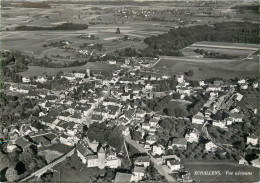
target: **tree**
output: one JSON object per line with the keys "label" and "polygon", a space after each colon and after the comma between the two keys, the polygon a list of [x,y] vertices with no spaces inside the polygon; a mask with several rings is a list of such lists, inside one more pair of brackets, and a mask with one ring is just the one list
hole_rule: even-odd
{"label": "tree", "polygon": [[45,182],[51,182],[51,181],[53,177],[53,172],[52,172],[49,170],[41,176],[41,179]]}
{"label": "tree", "polygon": [[141,132],[137,131],[131,131],[131,138],[136,141],[140,141],[142,138],[142,136]]}
{"label": "tree", "polygon": [[173,99],[180,99],[180,94],[178,93],[173,93],[172,96]]}
{"label": "tree", "polygon": [[170,121],[168,119],[164,119],[160,121],[159,124],[162,128],[169,130],[170,130],[172,126]]}
{"label": "tree", "polygon": [[186,76],[192,77],[194,75],[194,71],[193,70],[190,70],[184,74],[186,74]]}
{"label": "tree", "polygon": [[6,172],[5,176],[8,182],[13,182],[17,180],[19,178],[17,170],[16,171],[14,167],[9,167]]}
{"label": "tree", "polygon": [[116,30],[116,34],[120,34],[120,31],[119,26]]}

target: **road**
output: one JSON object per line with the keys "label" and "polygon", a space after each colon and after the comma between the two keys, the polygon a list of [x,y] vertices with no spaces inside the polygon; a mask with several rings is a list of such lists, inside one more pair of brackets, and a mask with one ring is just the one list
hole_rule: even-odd
{"label": "road", "polygon": [[[216,142],[214,138],[212,138],[208,132],[207,127],[208,121],[207,121],[203,124],[202,129],[203,133],[206,135],[207,139],[211,141],[211,142],[221,149],[226,150],[224,151],[231,153],[229,154],[233,154],[235,153],[231,150],[225,147],[223,144]],[[240,156],[238,157],[245,159],[241,156],[236,154],[234,155]]]}
{"label": "road", "polygon": [[154,164],[154,166],[160,174],[164,176],[167,180],[169,182],[176,182],[176,180],[163,169],[161,164],[158,164],[155,158],[149,153],[148,154],[148,150],[144,149],[141,145],[136,142],[137,141],[132,140],[130,136],[126,136],[125,139],[126,142],[130,144],[134,147],[139,151],[142,153],[145,153],[149,155],[151,159],[151,160]]}
{"label": "road", "polygon": [[189,121],[191,120],[189,118],[181,117],[170,116],[164,115],[160,115],[161,118],[167,118],[176,119]]}
{"label": "road", "polygon": [[215,45],[199,44],[193,44],[189,47],[200,47],[213,48],[217,48],[230,49],[245,50],[249,50],[256,51],[260,48],[248,47],[244,47],[240,46],[242,47],[236,46],[229,46],[219,45]]}
{"label": "road", "polygon": [[75,151],[75,146],[74,148],[62,156],[60,157],[56,160],[50,164],[46,165],[46,166],[38,170],[26,177],[20,180],[19,181],[19,182],[23,182],[26,181],[31,178],[35,176],[38,177],[39,177],[48,170],[51,169],[51,168],[65,160],[66,160],[66,158],[73,155]]}
{"label": "road", "polygon": [[157,63],[161,61],[161,58],[159,58],[153,65],[152,67],[154,67]]}
{"label": "road", "polygon": [[160,58],[164,60],[179,61],[195,62],[202,63],[211,63],[215,62],[219,63],[223,62],[224,63],[228,63],[232,61],[233,61],[235,60],[225,59],[211,59],[213,58],[209,59],[203,58],[204,59],[198,58],[184,57],[168,56],[160,56]]}

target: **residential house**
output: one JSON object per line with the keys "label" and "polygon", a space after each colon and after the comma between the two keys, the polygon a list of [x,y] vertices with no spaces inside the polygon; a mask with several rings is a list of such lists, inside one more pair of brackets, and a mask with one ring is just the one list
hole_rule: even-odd
{"label": "residential house", "polygon": [[248,165],[248,163],[244,158],[240,157],[239,156],[238,162],[239,164],[244,165]]}
{"label": "residential house", "polygon": [[258,88],[258,83],[256,82],[254,82],[252,86],[254,87],[252,88]]}
{"label": "residential house", "polygon": [[104,118],[103,117],[102,115],[97,115],[93,114],[91,117],[91,121],[94,123],[95,122],[102,123]]}
{"label": "residential house", "polygon": [[85,78],[85,75],[87,74],[83,73],[74,73],[75,78],[80,78],[81,79]]}
{"label": "residential house", "polygon": [[209,84],[207,88],[206,87],[206,91],[221,91],[221,86],[214,84]]}
{"label": "residential house", "polygon": [[76,137],[71,137],[65,134],[62,134],[60,137],[60,143],[63,144],[70,146],[73,146],[80,140]]}
{"label": "residential house", "polygon": [[212,141],[210,141],[204,145],[206,146],[205,147],[206,151],[211,152],[212,152],[216,151],[217,147]]}
{"label": "residential house", "polygon": [[212,113],[213,112],[209,109],[208,108],[205,112],[205,118],[208,118],[206,119],[210,118],[210,117]]}
{"label": "residential house", "polygon": [[191,92],[190,88],[186,87],[180,87],[182,88],[177,88],[176,90],[178,93],[190,96]]}
{"label": "residential house", "polygon": [[152,153],[154,156],[157,155],[161,155],[165,153],[164,147],[162,145],[158,144],[159,145],[153,145],[152,148]]}
{"label": "residential house", "polygon": [[65,78],[70,81],[74,81],[76,78],[74,74],[70,73],[64,73],[61,77],[61,78]]}
{"label": "residential house", "polygon": [[246,89],[244,90],[248,89],[248,84],[241,84],[240,88],[242,89]]}
{"label": "residential house", "polygon": [[247,83],[246,82],[246,80],[244,79],[239,79],[238,82],[239,85]]}
{"label": "residential house", "polygon": [[184,138],[173,138],[171,142],[172,148],[176,147],[180,149],[187,149],[187,140]]}
{"label": "residential house", "polygon": [[260,168],[260,157],[259,157],[256,159],[251,161],[251,165],[255,167]]}
{"label": "residential house", "polygon": [[143,129],[148,130],[150,130],[150,124],[148,123],[142,123],[141,125]]}
{"label": "residential house", "polygon": [[150,164],[150,157],[148,156],[139,156],[141,157],[137,157],[134,162],[135,165],[140,166],[148,167]]}
{"label": "residential house", "polygon": [[256,145],[258,144],[258,136],[254,135],[251,135],[247,137],[247,144],[251,144],[255,146]]}
{"label": "residential house", "polygon": [[22,77],[22,82],[24,83],[28,83],[32,81],[27,77]]}
{"label": "residential house", "polygon": [[205,120],[204,121],[204,117],[203,114],[199,113],[201,114],[197,114],[192,117],[192,123],[197,124],[203,124]]}
{"label": "residential house", "polygon": [[12,144],[8,144],[7,147],[7,151],[8,153],[12,153],[16,148],[17,150],[17,146]]}
{"label": "residential house", "polygon": [[146,111],[139,109],[137,110],[136,111],[136,118],[144,118],[146,114]]}
{"label": "residential house", "polygon": [[137,182],[143,180],[145,177],[145,168],[143,167],[135,166],[133,172],[132,171],[133,175],[132,180],[133,181]]}
{"label": "residential house", "polygon": [[232,119],[233,122],[243,122],[243,119],[244,115],[239,113],[228,113],[229,118]]}
{"label": "residential house", "polygon": [[47,82],[47,78],[46,77],[38,76],[36,80],[35,81],[40,83],[44,83]]}
{"label": "residential house", "polygon": [[126,101],[131,99],[131,97],[130,93],[123,93],[121,96],[121,100],[124,101]]}
{"label": "residential house", "polygon": [[174,155],[164,155],[166,156],[162,156],[161,159],[161,160],[163,164],[167,164],[167,161],[171,160],[174,159],[172,160],[176,160],[180,161],[180,158],[178,156]]}
{"label": "residential house", "polygon": [[117,62],[114,60],[109,60],[109,64],[114,65],[116,65]]}
{"label": "residential house", "polygon": [[201,86],[205,86],[206,85],[204,81],[202,80],[200,81],[199,82],[200,87]]}
{"label": "residential house", "polygon": [[212,122],[213,126],[216,126],[222,128],[227,128],[226,123],[226,121],[214,120],[213,119],[213,124]]}
{"label": "residential house", "polygon": [[31,87],[25,86],[16,86],[18,87],[14,86],[11,85],[9,88],[10,91],[18,92],[19,93],[28,94],[31,89]]}
{"label": "residential house", "polygon": [[190,130],[186,133],[185,138],[187,141],[187,142],[191,143],[194,142],[198,142],[199,138],[199,134],[198,130],[194,129],[192,130]]}
{"label": "residential house", "polygon": [[154,118],[151,118],[149,121],[150,126],[153,127],[158,127],[158,121],[160,121]]}
{"label": "residential house", "polygon": [[169,159],[171,160],[167,160],[167,165],[171,171],[176,171],[180,169],[181,167],[180,160],[176,159]]}
{"label": "residential house", "polygon": [[178,75],[177,74],[176,79],[178,83],[183,83],[184,81],[184,75]]}
{"label": "residential house", "polygon": [[170,79],[170,76],[168,75],[163,75],[162,78],[164,80]]}
{"label": "residential house", "polygon": [[156,136],[152,136],[150,135],[146,137],[146,142],[151,145],[152,144],[154,144],[158,139],[158,137]]}

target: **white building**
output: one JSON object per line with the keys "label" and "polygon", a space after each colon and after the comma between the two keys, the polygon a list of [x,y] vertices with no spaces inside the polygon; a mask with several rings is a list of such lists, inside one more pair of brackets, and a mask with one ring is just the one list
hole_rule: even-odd
{"label": "white building", "polygon": [[87,74],[83,73],[74,73],[75,78],[81,78],[81,79],[85,78],[85,75]]}
{"label": "white building", "polygon": [[256,82],[253,83],[253,88],[258,88],[258,83]]}
{"label": "white building", "polygon": [[252,166],[259,168],[260,168],[260,157],[259,157],[256,159],[251,161]]}
{"label": "white building", "polygon": [[22,77],[22,82],[24,83],[28,83],[32,81],[27,77]]}
{"label": "white building", "polygon": [[109,64],[114,65],[118,62],[115,62],[117,61],[111,60],[110,59]]}
{"label": "white building", "polygon": [[238,84],[241,84],[239,85],[244,84],[246,83],[246,80],[244,79],[240,79],[239,81],[238,79]]}
{"label": "white building", "polygon": [[254,135],[250,135],[252,136],[248,136],[247,139],[247,144],[257,145],[258,143],[258,137]]}
{"label": "white building", "polygon": [[152,152],[153,150],[152,154],[155,155],[161,155],[165,153],[164,147],[161,145],[156,145],[152,146]]}
{"label": "white building", "polygon": [[191,143],[194,142],[198,142],[199,138],[199,135],[197,131],[196,133],[193,129],[193,131],[186,133],[185,138],[187,141],[187,142]]}
{"label": "white building", "polygon": [[41,83],[43,83],[47,82],[47,79],[44,77],[38,76],[40,77],[36,77],[38,78],[34,81]]}
{"label": "white building", "polygon": [[241,89],[248,89],[248,84],[241,84]]}
{"label": "white building", "polygon": [[146,168],[142,167],[135,166],[133,172],[132,181],[138,182],[139,181],[143,180],[145,177],[145,169]]}
{"label": "white building", "polygon": [[192,123],[197,124],[203,124],[204,122],[204,116],[198,115],[198,114],[192,117]]}
{"label": "white building", "polygon": [[183,83],[184,81],[184,75],[178,75],[177,74],[176,79],[178,83]]}
{"label": "white building", "polygon": [[226,121],[222,121],[214,120],[213,122],[213,126],[216,126],[222,128],[227,128],[226,125]]}
{"label": "white building", "polygon": [[142,157],[137,157],[134,162],[135,165],[147,167],[150,165],[150,157],[148,156],[140,156]]}
{"label": "white building", "polygon": [[213,152],[216,151],[217,147],[215,144],[210,141],[211,142],[209,142],[205,144],[205,148],[209,153],[209,151]]}
{"label": "white building", "polygon": [[167,161],[167,165],[171,171],[176,171],[180,169],[181,167],[180,161],[175,159],[172,159]]}

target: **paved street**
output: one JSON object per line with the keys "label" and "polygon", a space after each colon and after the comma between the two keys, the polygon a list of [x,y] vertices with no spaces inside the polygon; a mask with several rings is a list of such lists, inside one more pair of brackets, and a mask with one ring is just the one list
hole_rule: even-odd
{"label": "paved street", "polygon": [[126,136],[128,137],[125,137],[125,141],[133,146],[142,153],[146,153],[150,156],[151,160],[154,164],[154,166],[160,174],[164,176],[167,180],[167,181],[172,182],[176,182],[176,180],[163,169],[161,164],[158,164],[155,158],[149,153],[148,154],[148,150],[145,149],[139,144],[135,141],[133,140],[131,140],[130,136]]}

